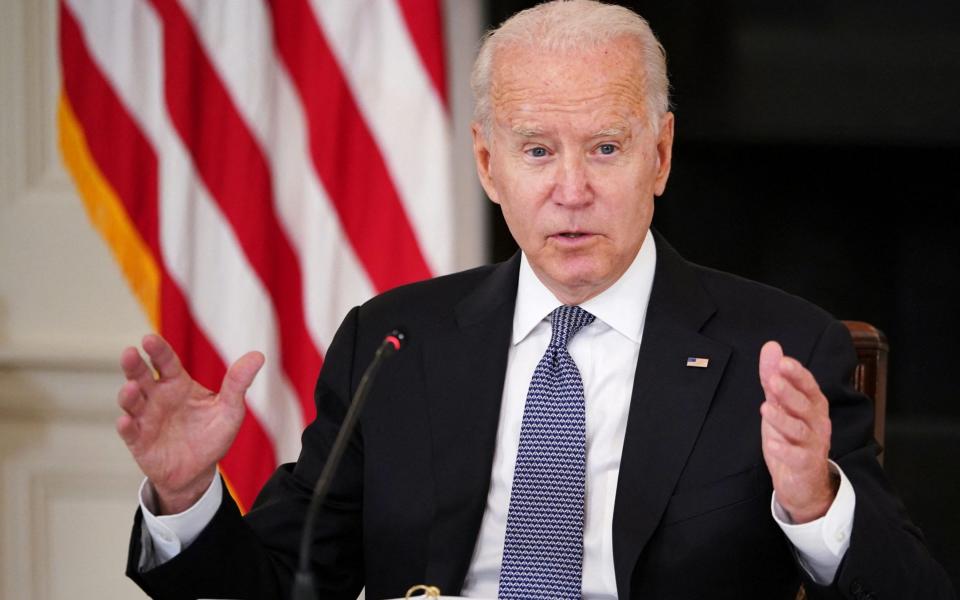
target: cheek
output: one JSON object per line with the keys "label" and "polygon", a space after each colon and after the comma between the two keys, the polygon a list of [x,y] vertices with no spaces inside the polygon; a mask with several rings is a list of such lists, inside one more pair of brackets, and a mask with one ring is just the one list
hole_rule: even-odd
{"label": "cheek", "polygon": [[617,244],[636,239],[637,232],[648,227],[652,219],[653,207],[653,197],[649,189],[634,185],[629,181],[623,181],[623,187],[608,186],[604,192],[599,192],[598,196],[608,200],[596,203],[594,216],[601,222],[608,224],[610,232]]}
{"label": "cheek", "polygon": [[499,190],[501,198],[500,204],[505,217],[513,225],[524,225],[525,230],[532,230],[537,221],[537,216],[544,204],[548,188],[537,184],[534,178],[519,177],[511,180],[505,180]]}
{"label": "cheek", "polygon": [[534,235],[537,221],[535,212],[529,203],[524,202],[518,197],[515,192],[501,203],[501,208],[505,219],[513,237],[519,242],[528,239]]}

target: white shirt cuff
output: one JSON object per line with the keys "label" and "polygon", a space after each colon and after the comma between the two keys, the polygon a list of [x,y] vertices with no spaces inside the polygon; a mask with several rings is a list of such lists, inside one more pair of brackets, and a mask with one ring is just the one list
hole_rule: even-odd
{"label": "white shirt cuff", "polygon": [[856,499],[854,489],[843,472],[834,462],[830,461],[830,470],[839,476],[840,482],[836,497],[825,515],[820,518],[805,524],[793,524],[787,512],[777,503],[775,491],[771,500],[771,511],[775,520],[797,551],[801,565],[812,579],[820,585],[828,585],[832,583],[841,562],[849,546],[854,517]]}
{"label": "white shirt cuff", "polygon": [[140,487],[139,495],[143,521],[142,552],[139,562],[140,569],[145,570],[159,566],[173,558],[194,541],[214,517],[222,500],[221,476],[217,471],[208,488],[196,503],[184,511],[176,514],[159,516],[154,515],[155,507],[154,491],[148,479],[144,479]]}

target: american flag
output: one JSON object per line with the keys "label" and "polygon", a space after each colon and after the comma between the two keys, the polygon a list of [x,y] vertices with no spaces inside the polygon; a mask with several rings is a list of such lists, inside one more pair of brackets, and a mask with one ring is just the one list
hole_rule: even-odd
{"label": "american flag", "polygon": [[450,175],[450,122],[446,93],[440,0],[61,0],[59,41],[63,81],[57,117],[61,152],[93,223],[105,239],[150,322],[175,348],[190,373],[204,385],[217,390],[227,365],[251,348],[263,351],[269,359],[248,393],[246,421],[220,469],[242,508],[247,508],[277,463],[297,458],[300,431],[314,416],[312,389],[326,349],[342,317],[351,306],[394,286],[452,270],[453,234]]}

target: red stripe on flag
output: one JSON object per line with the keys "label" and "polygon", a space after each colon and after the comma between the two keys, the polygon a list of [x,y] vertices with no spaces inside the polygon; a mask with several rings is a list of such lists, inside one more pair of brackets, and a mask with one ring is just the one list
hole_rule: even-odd
{"label": "red stripe on flag", "polygon": [[308,121],[311,158],[340,219],[342,227],[376,289],[380,291],[431,276],[413,230],[381,154],[351,94],[350,90],[311,10],[305,0],[272,0],[269,4],[273,16],[274,36],[278,51],[299,92]]}
{"label": "red stripe on flag", "polygon": [[60,2],[60,51],[63,85],[78,120],[82,124],[90,152],[122,202],[133,223],[155,257],[160,258],[159,225],[157,202],[156,155],[125,107],[93,61],[83,39],[78,23],[63,2]]}
{"label": "red stripe on flag", "polygon": [[[159,242],[157,157],[153,149],[93,60],[85,43],[78,22],[62,1],[60,7],[60,48],[64,87],[78,120],[83,128],[89,150],[104,176],[111,184],[161,268],[160,308],[161,334],[171,343],[187,370],[198,382],[212,390],[218,390],[225,373],[224,363],[194,322],[183,296],[163,264]],[[256,417],[248,410],[241,432],[224,461],[233,465],[233,479],[242,490],[241,501],[249,507],[257,491],[271,474],[276,463],[273,448]],[[235,457],[243,457],[242,465],[237,464]]]}
{"label": "red stripe on flag", "polygon": [[[218,390],[226,371],[224,363],[193,320],[185,300],[172,280],[165,273],[162,281],[161,294],[161,321],[164,325],[162,333],[178,354],[188,372],[200,383],[209,389]],[[254,414],[248,408],[241,428],[227,454],[221,461],[221,466],[229,479],[241,507],[249,510],[260,489],[276,468],[277,460],[272,443]]]}
{"label": "red stripe on flag", "polygon": [[242,512],[245,513],[250,510],[260,490],[276,469],[277,461],[271,442],[255,417],[248,412],[229,451],[220,462],[220,466],[229,482],[231,490]]}
{"label": "red stripe on flag", "polygon": [[309,335],[305,320],[302,283],[297,258],[278,220],[273,202],[271,173],[261,149],[234,105],[204,50],[187,16],[174,0],[151,0],[163,22],[165,91],[167,104],[174,124],[190,153],[199,174],[233,228],[246,256],[272,298],[280,331],[281,363],[299,398],[305,422],[313,421],[315,409],[312,399],[313,385],[322,360]]}
{"label": "red stripe on flag", "polygon": [[440,0],[397,0],[408,30],[415,45],[422,62],[444,106],[448,107],[448,93],[446,85],[443,15]]}

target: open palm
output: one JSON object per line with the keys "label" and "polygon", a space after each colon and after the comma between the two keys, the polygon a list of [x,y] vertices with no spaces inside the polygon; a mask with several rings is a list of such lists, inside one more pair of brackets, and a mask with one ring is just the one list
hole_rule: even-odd
{"label": "open palm", "polygon": [[154,369],[149,368],[135,347],[126,348],[121,355],[121,366],[127,380],[118,392],[118,403],[124,412],[117,420],[117,430],[141,469],[153,485],[160,514],[180,512],[193,504],[209,485],[218,461],[225,455],[236,436],[244,416],[244,394],[265,360],[259,352],[251,352],[232,363],[217,394],[196,382],[183,368],[178,357],[162,337],[150,334],[144,337],[142,345]]}

